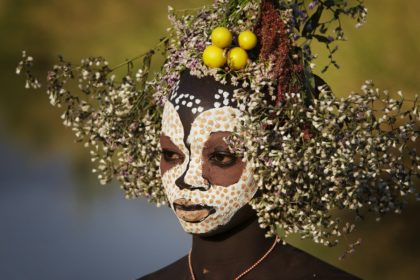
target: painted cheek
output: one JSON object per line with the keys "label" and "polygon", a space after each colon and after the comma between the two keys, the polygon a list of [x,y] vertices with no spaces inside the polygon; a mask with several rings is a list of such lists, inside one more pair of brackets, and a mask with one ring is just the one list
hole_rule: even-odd
{"label": "painted cheek", "polygon": [[160,171],[162,177],[170,168],[166,162],[162,159],[162,158],[161,156],[160,165]]}
{"label": "painted cheek", "polygon": [[[179,116],[177,112],[171,103],[167,102],[165,105],[162,118],[162,134],[168,137],[171,140],[162,140],[165,141],[172,141],[172,145],[175,145],[179,150],[180,154],[182,154],[185,156],[189,154],[185,146],[183,141],[184,137],[184,130]],[[178,165],[177,164],[169,163],[163,160],[161,156],[160,165],[160,171],[162,176],[169,170]]]}
{"label": "painted cheek", "polygon": [[179,188],[175,184],[176,179],[180,177],[184,172],[186,168],[188,160],[188,151],[183,142],[184,136],[184,132],[182,124],[179,116],[177,112],[171,103],[167,102],[165,105],[162,118],[162,134],[168,137],[172,142],[179,150],[185,157],[184,161],[181,163],[175,164],[164,161],[161,157],[160,166],[160,171],[162,175],[162,183],[167,197],[171,205],[173,201],[181,196]]}
{"label": "painted cheek", "polygon": [[245,168],[246,164],[239,159],[237,161],[234,165],[227,168],[223,168],[216,166],[206,159],[203,163],[203,177],[208,179],[211,184],[219,185],[225,187],[235,184],[241,179],[241,176]]}

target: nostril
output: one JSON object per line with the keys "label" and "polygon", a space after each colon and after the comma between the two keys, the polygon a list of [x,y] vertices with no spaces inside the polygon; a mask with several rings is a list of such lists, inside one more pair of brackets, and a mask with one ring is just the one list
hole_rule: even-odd
{"label": "nostril", "polygon": [[204,186],[205,184],[205,189],[208,190],[209,189],[211,184],[210,183],[210,182],[207,178],[203,176]]}
{"label": "nostril", "polygon": [[184,177],[185,177],[184,175],[182,176],[177,179],[176,179],[175,183],[181,190],[184,189],[192,189],[193,187],[185,182]]}
{"label": "nostril", "polygon": [[205,179],[205,186],[193,186],[189,184],[186,183],[184,179],[185,177],[184,175],[175,180],[175,185],[182,190],[183,189],[195,190],[206,191],[210,188],[210,184],[209,184],[208,180]]}

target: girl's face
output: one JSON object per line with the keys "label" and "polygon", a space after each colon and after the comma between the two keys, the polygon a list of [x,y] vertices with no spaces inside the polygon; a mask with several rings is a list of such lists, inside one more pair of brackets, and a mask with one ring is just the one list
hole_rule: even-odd
{"label": "girl's face", "polygon": [[235,213],[251,200],[257,189],[252,179],[252,171],[247,164],[230,152],[224,138],[230,135],[238,124],[240,112],[237,108],[232,96],[233,92],[209,78],[198,79],[184,74],[179,85],[174,92],[164,108],[162,124],[162,134],[160,140],[162,152],[160,165],[163,185],[171,207],[180,221],[185,231],[196,234],[203,234],[211,232],[225,225],[231,220]]}

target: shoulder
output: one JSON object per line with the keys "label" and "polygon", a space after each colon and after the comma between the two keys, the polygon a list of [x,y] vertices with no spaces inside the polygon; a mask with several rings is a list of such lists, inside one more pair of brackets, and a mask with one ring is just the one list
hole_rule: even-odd
{"label": "shoulder", "polygon": [[319,259],[318,258],[292,246],[279,244],[276,249],[270,262],[273,266],[277,266],[275,270],[282,274],[283,274],[284,279],[332,279],[355,280],[359,278],[344,271]]}
{"label": "shoulder", "polygon": [[188,273],[188,260],[187,256],[184,256],[184,257],[165,267],[157,271],[139,278],[138,280],[161,280],[172,279],[170,280],[177,279],[187,279]]}

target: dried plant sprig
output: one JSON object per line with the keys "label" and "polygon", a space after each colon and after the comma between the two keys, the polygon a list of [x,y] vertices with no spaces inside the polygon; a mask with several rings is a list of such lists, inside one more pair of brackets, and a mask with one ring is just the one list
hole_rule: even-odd
{"label": "dried plant sprig", "polygon": [[288,22],[289,27],[289,31],[294,41],[298,43],[300,48],[304,50],[305,60],[309,62],[315,59],[316,55],[312,53],[311,46],[313,39],[325,45],[328,53],[329,64],[324,67],[322,72],[327,71],[332,65],[339,69],[339,63],[334,59],[334,55],[338,49],[337,42],[346,40],[342,22],[343,17],[349,17],[357,21],[356,28],[359,28],[366,23],[368,10],[365,8],[363,0],[314,0],[307,4],[308,1],[298,0],[290,0],[286,1],[279,1],[281,6],[291,11],[289,12],[293,15]]}
{"label": "dried plant sprig", "polygon": [[[48,73],[46,91],[52,105],[64,109],[61,116],[64,125],[72,129],[76,137],[76,141],[84,143],[85,147],[90,150],[92,160],[97,166],[93,169],[102,185],[114,179],[119,181],[128,198],[143,196],[160,205],[166,201],[163,191],[160,187],[160,174],[158,166],[160,155],[158,140],[160,135],[161,107],[154,102],[152,94],[146,84],[148,78],[152,52],[148,52],[143,55],[127,62],[113,69],[109,67],[108,63],[103,57],[92,57],[82,60],[80,65],[74,65],[66,61],[61,57]],[[30,73],[33,59],[26,63],[28,56],[24,52],[22,61],[18,67],[19,71]],[[114,72],[120,66],[128,66],[126,75],[120,80],[116,79]],[[143,63],[133,72],[134,60],[142,57]],[[35,84],[31,81],[36,80],[31,73],[29,81],[30,85]],[[78,91],[72,90],[77,86]]]}
{"label": "dried plant sprig", "polygon": [[[338,99],[325,88],[321,89],[320,96],[308,107],[302,98],[302,93],[291,93],[286,95],[286,101],[279,107],[265,105],[260,95],[252,95],[252,100],[245,92],[237,93],[238,98],[248,105],[239,131],[229,140],[233,150],[242,151],[245,158],[252,163],[254,170],[254,178],[261,191],[261,195],[253,199],[251,204],[258,213],[260,225],[267,230],[267,235],[277,235],[280,228],[286,236],[293,233],[300,233],[303,238],[312,238],[315,242],[330,246],[337,244],[339,237],[349,232],[348,226],[342,226],[340,220],[330,214],[332,209],[347,209],[355,211],[359,216],[363,210],[375,213],[379,217],[389,212],[400,213],[409,196],[417,194],[416,183],[420,175],[420,157],[415,148],[420,131],[417,124],[420,120],[418,98],[407,103],[402,96],[399,100],[391,98],[386,91],[382,93],[370,82],[366,82],[362,88],[363,94],[352,93],[349,97]],[[310,127],[309,137],[304,129]],[[408,109],[403,109],[404,105],[410,105]]]}
{"label": "dried plant sprig", "polygon": [[32,69],[34,60],[32,56],[28,56],[26,52],[27,51],[22,51],[22,60],[21,60],[16,68],[16,74],[19,75],[23,72],[25,73],[26,77],[26,81],[25,88],[28,89],[37,89],[41,88],[41,85],[37,78],[33,76],[31,69]]}

